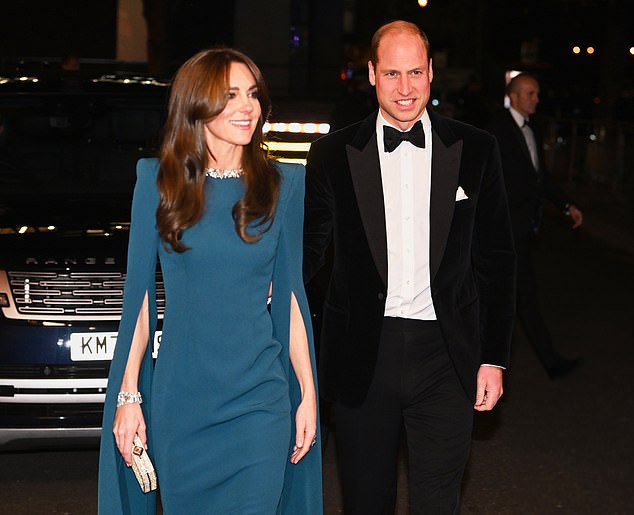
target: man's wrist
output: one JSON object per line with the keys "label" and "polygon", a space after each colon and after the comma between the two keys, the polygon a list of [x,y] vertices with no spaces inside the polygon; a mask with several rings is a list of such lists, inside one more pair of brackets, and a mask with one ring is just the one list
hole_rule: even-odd
{"label": "man's wrist", "polygon": [[480,365],[483,366],[498,368],[504,370],[506,370],[506,367],[499,365],[492,364],[486,363],[484,363]]}

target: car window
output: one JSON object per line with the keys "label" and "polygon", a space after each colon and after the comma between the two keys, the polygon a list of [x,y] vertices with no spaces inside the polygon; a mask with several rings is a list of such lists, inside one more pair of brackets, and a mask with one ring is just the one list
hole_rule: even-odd
{"label": "car window", "polygon": [[47,219],[42,218],[41,223],[50,223],[51,216],[71,219],[83,210],[95,219],[106,216],[119,219],[128,216],[129,204],[136,177],[135,166],[139,158],[157,155],[161,130],[164,122],[167,86],[141,87],[137,84],[131,85],[88,81],[84,84],[75,84],[70,88],[41,84],[37,87],[10,88],[0,85],[0,229],[19,224],[38,224],[37,213],[48,212]]}

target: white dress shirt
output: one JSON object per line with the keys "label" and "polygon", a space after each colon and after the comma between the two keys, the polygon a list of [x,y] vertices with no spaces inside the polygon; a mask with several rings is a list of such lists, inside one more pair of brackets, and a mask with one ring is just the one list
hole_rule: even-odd
{"label": "white dress shirt", "polygon": [[536,171],[539,169],[537,146],[533,131],[528,124],[528,119],[523,117],[519,112],[510,106],[509,110],[514,120],[520,128],[522,132],[528,147],[533,166]]}
{"label": "white dress shirt", "polygon": [[420,119],[425,133],[425,148],[419,148],[407,141],[402,142],[392,153],[384,152],[383,135],[383,125],[391,126],[379,112],[376,124],[376,130],[383,190],[387,240],[388,266],[387,295],[384,316],[425,320],[437,320],[431,296],[430,271],[429,265],[430,257],[430,230],[431,159],[432,150],[431,123],[426,109]]}

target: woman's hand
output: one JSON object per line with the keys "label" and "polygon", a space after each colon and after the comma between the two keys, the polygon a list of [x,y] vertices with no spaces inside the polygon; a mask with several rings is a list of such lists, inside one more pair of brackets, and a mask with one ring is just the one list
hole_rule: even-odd
{"label": "woman's hand", "polygon": [[139,403],[130,403],[116,408],[116,410],[113,427],[113,432],[118,449],[122,456],[127,466],[131,466],[132,462],[131,453],[135,434],[138,434],[143,445],[147,449],[146,427],[141,407]]}
{"label": "woman's hand", "polygon": [[314,383],[306,329],[298,303],[294,293],[291,293],[290,328],[290,345],[289,352],[292,365],[302,393],[302,400],[298,407],[295,418],[296,428],[295,444],[290,459],[291,463],[296,464],[308,453],[316,441],[317,401],[316,390]]}
{"label": "woman's hand", "polygon": [[[143,446],[147,448],[146,426],[141,408],[140,402],[129,402],[116,408],[113,426],[113,432],[117,446],[127,466],[131,466],[132,462],[131,453],[134,436],[138,433]],[[129,352],[128,359],[120,387],[120,393],[127,392],[138,392],[138,376],[149,338],[149,310],[148,295],[146,291],[138,316]]]}
{"label": "woman's hand", "polygon": [[316,431],[317,409],[316,397],[313,390],[312,394],[305,395],[296,412],[296,435],[295,444],[290,459],[291,463],[296,464],[308,453],[316,441]]}

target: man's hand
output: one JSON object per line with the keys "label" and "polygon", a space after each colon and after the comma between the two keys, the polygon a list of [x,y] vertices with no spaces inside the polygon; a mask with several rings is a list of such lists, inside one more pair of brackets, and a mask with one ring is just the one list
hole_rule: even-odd
{"label": "man's hand", "polygon": [[569,208],[569,215],[573,223],[572,228],[573,229],[575,229],[581,226],[583,222],[583,215],[581,211],[576,207],[572,204]]}
{"label": "man's hand", "polygon": [[503,370],[499,367],[483,365],[479,369],[477,377],[477,384],[476,401],[473,409],[479,411],[488,411],[492,410],[503,393]]}

